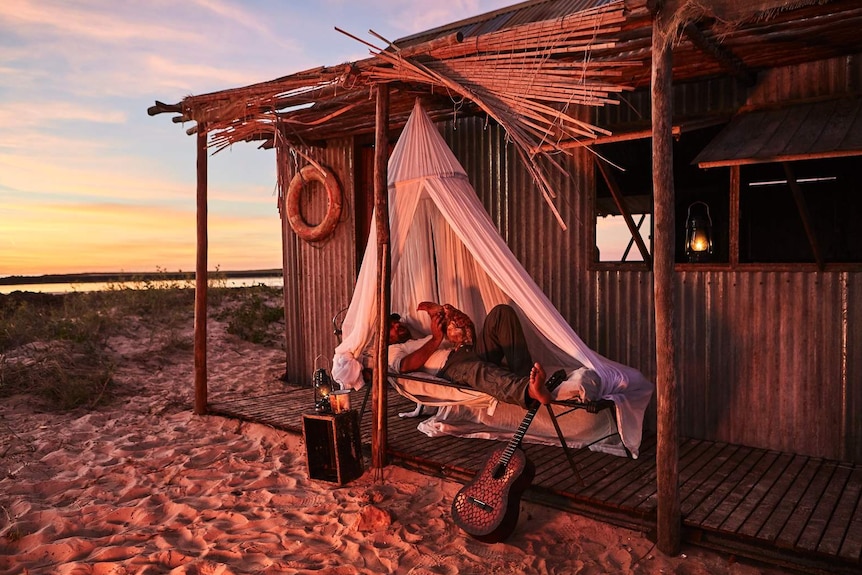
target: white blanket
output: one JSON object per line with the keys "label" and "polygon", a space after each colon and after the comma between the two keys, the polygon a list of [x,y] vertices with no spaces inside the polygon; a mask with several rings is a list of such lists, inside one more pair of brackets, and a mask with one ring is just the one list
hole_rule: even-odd
{"label": "white blanket", "polygon": [[[447,381],[423,373],[420,380],[403,377],[389,377],[390,384],[403,396],[421,405],[436,408],[436,412],[430,417],[419,422],[416,429],[431,437],[442,435],[499,440],[508,440],[519,427],[527,411],[518,406],[501,402],[486,394],[467,388],[436,384],[434,379],[445,384]],[[577,449],[589,445],[590,449],[624,457],[628,455],[620,439],[613,410],[607,409],[593,415],[582,409],[573,410],[556,404],[553,408],[567,446]],[[592,388],[590,380],[582,378],[578,370],[573,370],[552,395],[559,400],[593,401],[597,399],[598,389]],[[523,442],[549,445],[559,445],[558,435],[546,408],[540,408],[524,437]],[[417,410],[404,416],[420,416],[427,412]]]}

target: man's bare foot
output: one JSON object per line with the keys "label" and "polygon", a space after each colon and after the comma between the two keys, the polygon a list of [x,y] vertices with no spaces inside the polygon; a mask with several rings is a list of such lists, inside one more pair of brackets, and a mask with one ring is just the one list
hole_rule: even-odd
{"label": "man's bare foot", "polygon": [[528,389],[529,395],[544,405],[549,404],[553,398],[545,385],[546,375],[545,371],[539,363],[535,363],[531,371]]}

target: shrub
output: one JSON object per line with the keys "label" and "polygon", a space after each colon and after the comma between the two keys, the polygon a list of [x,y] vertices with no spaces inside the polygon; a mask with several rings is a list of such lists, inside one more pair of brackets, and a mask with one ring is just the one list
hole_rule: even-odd
{"label": "shrub", "polygon": [[96,405],[108,397],[114,365],[105,350],[105,340],[115,324],[116,319],[94,304],[89,294],[72,294],[46,297],[42,294],[24,294],[17,292],[0,299],[0,397],[26,392],[44,399],[52,406],[61,409],[68,409],[82,405]]}
{"label": "shrub", "polygon": [[234,305],[226,306],[218,319],[228,321],[227,332],[247,341],[259,344],[272,345],[282,340],[282,333],[279,327],[284,317],[284,309],[281,297],[281,289],[260,284],[249,288],[234,290],[239,301]]}
{"label": "shrub", "polygon": [[[0,398],[23,392],[44,399],[49,407],[60,409],[96,406],[112,398],[115,365],[108,344],[109,338],[123,333],[134,325],[150,331],[150,345],[146,355],[159,354],[169,358],[173,353],[193,349],[193,338],[187,335],[194,319],[194,290],[177,283],[142,282],[138,284],[114,284],[104,291],[55,295],[16,292],[0,297]],[[228,323],[228,332],[253,343],[273,345],[283,341],[283,310],[281,288],[260,285],[247,288],[230,289],[217,279],[210,282],[209,306],[222,308],[218,318]]]}
{"label": "shrub", "polygon": [[113,388],[114,361],[108,349],[108,338],[127,329],[133,321],[150,329],[150,337],[166,352],[192,348],[192,339],[182,335],[182,329],[192,318],[194,291],[173,285],[150,282],[133,287],[118,284],[101,291],[55,295],[15,292],[6,296],[0,295],[0,397],[21,393],[28,393],[46,401],[49,407],[62,410],[83,406],[93,407],[110,399]]}

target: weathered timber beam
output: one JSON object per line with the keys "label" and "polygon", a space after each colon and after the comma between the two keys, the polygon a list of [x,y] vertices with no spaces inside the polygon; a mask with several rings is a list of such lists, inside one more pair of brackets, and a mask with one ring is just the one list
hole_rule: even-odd
{"label": "weathered timber beam", "polygon": [[157,100],[156,99],[155,105],[148,108],[148,115],[153,116],[163,113],[182,113],[182,107],[180,103],[174,104],[166,104]]}
{"label": "weathered timber beam", "polygon": [[207,411],[208,382],[207,375],[207,318],[208,284],[207,280],[208,240],[207,216],[208,210],[208,185],[207,132],[203,128],[197,135],[197,158],[196,229],[196,262],[194,318],[194,414],[205,415]]}
{"label": "weathered timber beam", "polygon": [[[653,133],[651,129],[624,132],[603,136],[598,136],[594,138],[586,138],[582,140],[572,140],[555,144],[545,144],[531,149],[531,153],[538,153],[550,151],[571,149],[581,147],[613,143],[622,142],[651,137]],[[674,126],[672,133],[674,137],[678,137],[682,132],[681,126]]]}
{"label": "weathered timber beam", "polygon": [[694,23],[690,22],[685,25],[683,29],[685,34],[698,49],[715,59],[723,68],[747,86],[753,86],[756,82],[756,74],[745,66],[744,62],[732,52],[706,36]]}
{"label": "weathered timber beam", "polygon": [[400,48],[390,41],[371,30],[368,31],[378,38],[386,42],[402,57],[412,57],[426,54],[436,49],[445,48],[462,43],[464,38],[460,31],[416,45]]}

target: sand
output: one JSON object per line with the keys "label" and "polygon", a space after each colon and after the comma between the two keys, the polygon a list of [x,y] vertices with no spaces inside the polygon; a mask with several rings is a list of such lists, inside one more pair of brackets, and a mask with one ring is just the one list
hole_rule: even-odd
{"label": "sand", "polygon": [[[115,379],[127,394],[106,407],[62,413],[47,412],[26,395],[0,400],[0,575],[37,574],[87,575],[158,574],[404,573],[419,574],[553,573],[618,574],[776,574],[781,572],[694,547],[686,547],[678,557],[663,556],[645,534],[525,502],[514,534],[503,543],[483,544],[463,534],[451,520],[450,504],[461,484],[390,466],[341,486],[308,478],[301,436],[264,426],[216,416],[195,416],[191,411],[193,392],[193,356],[188,349],[169,356],[153,352],[159,342],[143,328],[110,342],[119,363]],[[226,334],[224,325],[215,320],[210,323],[209,361],[211,395],[233,391],[254,393],[282,386],[283,352],[251,344]]]}

